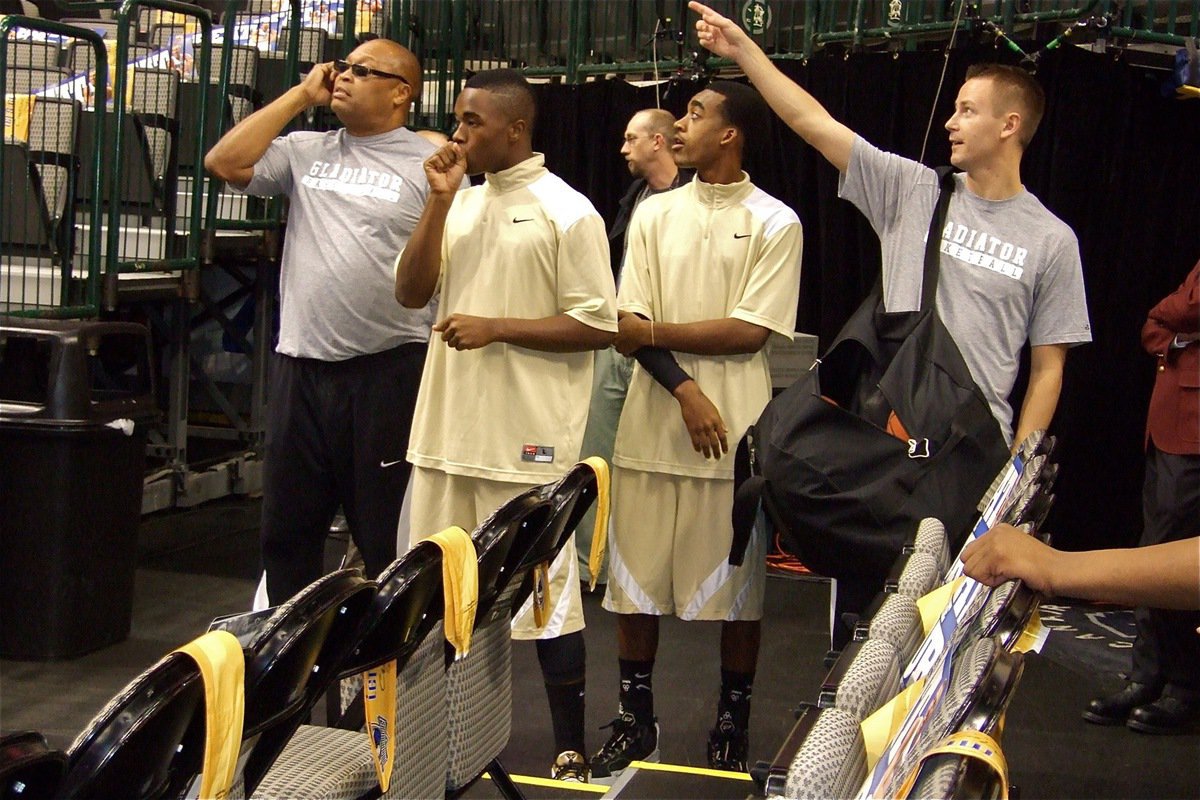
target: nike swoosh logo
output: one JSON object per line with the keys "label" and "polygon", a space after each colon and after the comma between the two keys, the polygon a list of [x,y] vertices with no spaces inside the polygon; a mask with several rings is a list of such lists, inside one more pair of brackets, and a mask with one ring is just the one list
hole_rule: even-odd
{"label": "nike swoosh logo", "polygon": [[751,236],[751,234],[736,234],[735,232],[734,237],[736,239],[742,239],[747,238]]}
{"label": "nike swoosh logo", "polygon": [[532,218],[519,219],[514,217],[512,221],[515,225],[515,223],[519,223],[531,221],[534,219]]}
{"label": "nike swoosh logo", "polygon": [[402,462],[405,459],[399,459],[392,461],[382,461],[381,459],[380,466],[382,468],[387,468],[395,465]]}

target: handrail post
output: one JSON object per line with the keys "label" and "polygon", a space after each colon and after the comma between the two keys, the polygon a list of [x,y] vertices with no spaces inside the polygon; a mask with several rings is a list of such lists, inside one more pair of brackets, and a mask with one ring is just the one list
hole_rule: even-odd
{"label": "handrail post", "polygon": [[566,74],[566,83],[573,84],[579,82],[579,67],[583,60],[588,36],[588,32],[586,23],[588,18],[584,5],[584,0],[570,0],[567,11],[567,22],[568,40]]}

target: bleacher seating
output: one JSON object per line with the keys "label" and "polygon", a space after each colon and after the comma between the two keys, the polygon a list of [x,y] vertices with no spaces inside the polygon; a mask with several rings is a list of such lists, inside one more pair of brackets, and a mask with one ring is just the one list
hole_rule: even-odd
{"label": "bleacher seating", "polygon": [[254,793],[259,799],[309,797],[356,799],[378,780],[365,733],[361,672],[390,660],[397,663],[396,724],[423,731],[420,743],[399,735],[397,730],[386,732],[392,764],[392,780],[385,798],[431,797],[443,791],[446,767],[446,721],[441,550],[431,543],[421,543],[397,560],[377,578],[379,588],[358,643],[339,671],[339,677],[356,688],[345,708],[353,710],[347,728],[301,725]]}
{"label": "bleacher seating", "polygon": [[[935,624],[936,630],[923,640],[915,599],[947,581],[964,580],[958,558],[943,568],[937,562],[946,538],[937,520],[924,520],[894,565],[887,588],[856,624],[853,641],[841,654],[822,685],[817,707],[802,705],[801,717],[771,763],[758,771],[767,796],[792,798],[873,796],[937,798],[993,796],[1007,777],[991,762],[945,751],[947,737],[969,738],[973,732],[987,736],[977,749],[998,747],[999,723],[1023,671],[1023,656],[1014,649],[1037,609],[1038,595],[1013,580],[992,589],[971,582]],[[1044,517],[1058,467],[1049,461],[1055,441],[1039,430],[1018,448],[1019,474],[1007,464],[989,490],[978,532],[999,519],[1025,519],[1031,512]],[[877,762],[869,771],[859,722],[919,677],[926,681],[901,722],[892,721],[893,738]],[[893,683],[890,664],[899,664],[900,678]]]}
{"label": "bleacher seating", "polygon": [[61,51],[57,43],[32,41],[13,41],[8,44],[8,62],[10,66],[42,69],[59,67]]}
{"label": "bleacher seating", "polygon": [[508,740],[511,727],[511,617],[530,589],[525,586],[528,571],[559,552],[555,541],[553,508],[533,491],[521,494],[501,507],[472,533],[479,556],[479,596],[470,656],[452,662],[446,672],[448,713],[449,757],[446,776],[446,790],[452,793],[469,786],[484,770],[504,774],[496,760]]}
{"label": "bleacher seating", "polygon": [[338,666],[352,651],[376,591],[374,582],[364,580],[358,571],[342,570],[322,577],[279,607],[247,646],[245,722],[239,768],[233,787],[249,798],[336,674]]}

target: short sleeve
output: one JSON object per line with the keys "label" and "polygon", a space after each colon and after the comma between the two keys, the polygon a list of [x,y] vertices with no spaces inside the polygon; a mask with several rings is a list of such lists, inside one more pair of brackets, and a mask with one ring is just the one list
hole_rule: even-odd
{"label": "short sleeve", "polygon": [[877,234],[881,236],[893,228],[908,204],[911,194],[921,186],[937,188],[936,172],[919,163],[879,149],[860,137],[856,137],[853,142],[847,169],[839,178],[839,196],[855,205],[868,220]]}
{"label": "short sleeve", "polygon": [[253,196],[268,197],[281,194],[290,194],[294,184],[290,156],[291,148],[287,137],[282,136],[274,139],[264,155],[254,166],[254,175],[242,192]]}
{"label": "short sleeve", "polygon": [[635,209],[630,221],[626,236],[626,244],[621,282],[618,294],[618,308],[623,311],[639,314],[653,320],[656,315],[653,310],[649,282],[649,271],[647,239],[648,235],[645,224],[644,202]]}
{"label": "short sleeve", "polygon": [[790,340],[794,338],[802,257],[802,227],[797,219],[783,226],[765,241],[752,268],[745,290],[730,316],[740,320],[764,327]]}
{"label": "short sleeve", "polygon": [[1059,344],[1077,344],[1092,341],[1078,243],[1073,234],[1066,234],[1035,287],[1032,312],[1029,324],[1029,341],[1031,346]]}
{"label": "short sleeve", "polygon": [[564,231],[559,241],[558,264],[558,300],[560,311],[593,328],[611,332],[617,332],[615,288],[609,259],[608,240],[602,219],[594,212],[579,218]]}

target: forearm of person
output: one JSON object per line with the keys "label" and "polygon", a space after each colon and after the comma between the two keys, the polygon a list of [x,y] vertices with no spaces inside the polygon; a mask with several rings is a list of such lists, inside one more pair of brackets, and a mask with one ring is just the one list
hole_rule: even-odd
{"label": "forearm of person", "polygon": [[739,57],[738,62],[751,82],[783,122],[816,150],[840,172],[846,172],[855,134],[850,128],[833,118],[824,106],[806,90],[783,74],[760,48],[754,47]]}
{"label": "forearm of person", "polygon": [[1063,370],[1067,349],[1065,345],[1044,345],[1032,347],[1030,378],[1013,439],[1014,451],[1032,431],[1047,429],[1053,418],[1061,391]]}
{"label": "forearm of person", "polygon": [[690,375],[681,367],[671,351],[660,347],[642,347],[634,353],[634,357],[646,372],[667,391],[672,393],[684,382],[692,379]]}
{"label": "forearm of person", "polygon": [[1200,609],[1200,538],[1193,538],[1138,548],[1075,552],[1056,551],[1055,564],[1052,570],[1052,594],[1104,602],[1174,609]]}
{"label": "forearm of person", "polygon": [[585,324],[565,313],[554,316],[536,319],[498,318],[493,319],[495,341],[540,351],[563,353],[602,349],[610,344],[614,334]]}
{"label": "forearm of person", "polygon": [[294,117],[308,108],[309,104],[305,90],[299,85],[290,89],[271,103],[250,115],[229,130],[207,153],[204,162],[206,170],[216,177],[238,188],[244,188],[253,176],[255,164],[262,158],[273,141]]}
{"label": "forearm of person", "polygon": [[700,2],[689,2],[689,8],[699,16],[696,25],[698,43],[715,54],[732,59],[736,62],[779,117],[808,143],[822,153],[840,172],[844,172],[848,163],[854,134],[842,124],[836,122],[814,97],[779,71],[762,50],[738,24]]}
{"label": "forearm of person", "polygon": [[441,265],[441,251],[446,219],[453,200],[453,194],[431,193],[422,214],[397,262],[395,278],[395,298],[405,308],[422,308],[427,304],[436,289]]}
{"label": "forearm of person", "polygon": [[770,333],[768,328],[734,318],[723,318],[687,323],[653,323],[653,346],[673,351],[716,356],[747,354],[757,352],[765,345]]}

